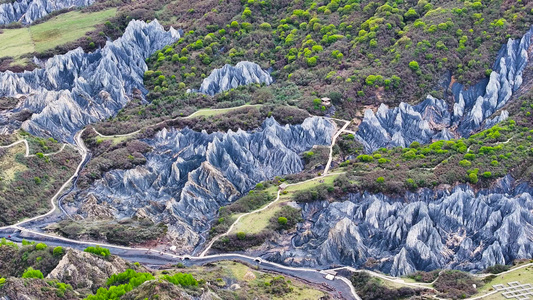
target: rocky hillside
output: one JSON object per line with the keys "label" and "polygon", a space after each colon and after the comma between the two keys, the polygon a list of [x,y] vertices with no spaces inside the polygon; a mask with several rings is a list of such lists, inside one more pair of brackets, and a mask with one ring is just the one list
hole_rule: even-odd
{"label": "rocky hillside", "polygon": [[446,268],[456,268],[471,271],[479,271],[496,264],[508,264],[519,258],[529,258],[533,256],[528,229],[533,225],[533,189],[525,183],[515,187],[512,179],[507,177],[492,188],[475,191],[467,185],[459,186],[450,191],[425,189],[415,193],[407,193],[403,198],[394,198],[379,194],[351,194],[342,202],[318,202],[301,205],[302,213],[307,222],[302,223],[293,241],[293,248],[282,253],[268,254],[269,259],[293,265],[319,267],[338,264],[372,268],[396,276],[411,274],[418,270],[428,271]]}
{"label": "rocky hillside", "polygon": [[[62,141],[73,142],[74,134],[87,124],[112,116],[119,110],[133,97],[143,98],[147,91],[143,88],[143,76],[147,67],[144,60],[155,51],[181,38],[179,32],[172,28],[167,32],[157,21],[147,23],[140,21],[131,21],[122,37],[91,53],[86,53],[80,48],[52,58],[43,63],[42,68],[30,72],[14,73],[7,71],[0,74],[0,97],[16,97],[24,100],[16,108],[0,113],[0,131],[6,133],[22,127],[26,131],[39,136],[50,136]],[[25,118],[20,119],[20,113],[24,112]]]}
{"label": "rocky hillside", "polygon": [[293,278],[289,279],[262,271],[238,262],[228,261],[213,262],[205,265],[194,265],[186,267],[183,263],[173,266],[166,266],[162,271],[148,269],[137,263],[132,263],[115,256],[106,254],[106,248],[99,248],[100,253],[87,249],[83,251],[58,247],[52,249],[43,244],[36,244],[25,241],[21,248],[4,240],[0,244],[0,256],[5,262],[7,254],[12,256],[8,259],[19,260],[26,256],[32,259],[37,255],[43,255],[49,252],[55,259],[51,271],[44,268],[40,261],[49,260],[49,256],[44,256],[41,260],[35,261],[20,274],[11,274],[6,264],[0,264],[0,300],[52,299],[82,299],[89,300],[112,299],[162,299],[169,300],[182,299],[195,300],[238,299],[268,299],[274,296],[278,299],[292,299],[299,297],[310,299],[328,299],[331,292],[326,288],[308,284]]}
{"label": "rocky hillside", "polygon": [[15,0],[0,4],[0,25],[9,24],[15,22],[19,22],[23,24],[30,24],[39,19],[40,19],[54,11],[71,8],[88,6],[94,3],[96,0]]}
{"label": "rocky hillside", "polygon": [[366,152],[373,152],[382,147],[408,146],[414,141],[424,144],[437,140],[448,140],[452,138],[467,137],[480,128],[489,128],[507,118],[509,113],[505,110],[497,112],[507,104],[509,100],[522,84],[524,70],[530,62],[530,57],[533,52],[531,47],[533,36],[533,27],[520,39],[514,40],[510,39],[507,44],[502,47],[492,69],[490,77],[467,89],[448,76],[441,87],[445,92],[450,92],[455,102],[451,108],[445,101],[428,96],[425,101],[413,106],[402,102],[397,108],[390,108],[382,103],[376,113],[369,109],[365,111],[363,120],[359,127],[356,137],[365,147]]}
{"label": "rocky hillside", "polygon": [[163,222],[169,225],[168,234],[180,248],[180,252],[190,252],[200,241],[200,234],[209,229],[210,222],[215,218],[220,207],[236,200],[246,193],[259,182],[279,176],[297,173],[303,170],[304,166],[300,154],[316,145],[330,145],[336,126],[333,122],[321,118],[316,117],[307,119],[300,125],[291,125],[281,126],[272,118],[266,120],[260,129],[249,132],[240,130],[236,132],[216,133],[197,132],[187,129],[180,130],[164,129],[156,134],[153,139],[143,140],[155,150],[146,154],[146,164],[129,170],[112,170],[77,197],[77,202],[81,206],[80,215],[87,216],[81,204],[94,197],[100,205],[111,206],[114,218],[121,219],[134,215],[151,219],[156,223]]}

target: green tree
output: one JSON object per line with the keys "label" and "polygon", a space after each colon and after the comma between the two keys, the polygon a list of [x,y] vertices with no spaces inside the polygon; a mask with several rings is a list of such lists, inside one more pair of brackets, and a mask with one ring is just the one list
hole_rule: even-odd
{"label": "green tree", "polygon": [[246,233],[244,232],[238,232],[236,235],[239,240],[244,240],[246,237]]}
{"label": "green tree", "polygon": [[63,248],[60,246],[58,246],[54,248],[53,251],[53,255],[55,256],[59,256],[63,255]]}
{"label": "green tree", "polygon": [[35,245],[35,249],[38,250],[43,250],[47,248],[47,245],[43,243],[37,243],[39,244]]}
{"label": "green tree", "polygon": [[249,17],[251,17],[252,13],[252,12],[249,8],[245,8],[242,14],[243,19]]}
{"label": "green tree", "polygon": [[307,63],[308,67],[313,67],[317,65],[318,61],[317,62],[317,58],[318,57],[314,56],[312,57],[311,57],[307,59]]}
{"label": "green tree", "polygon": [[411,61],[409,64],[410,69],[414,71],[418,71],[419,69],[419,65],[417,61]]}
{"label": "green tree", "polygon": [[415,9],[411,8],[404,14],[404,18],[408,20],[411,19],[419,18],[417,17],[419,16]]}
{"label": "green tree", "polygon": [[31,267],[28,267],[24,272],[22,276],[22,278],[34,278],[43,279],[44,277],[41,271],[40,270],[36,270]]}
{"label": "green tree", "polygon": [[376,180],[377,183],[382,184],[386,181],[385,180],[384,177],[378,177]]}
{"label": "green tree", "polygon": [[477,174],[473,173],[470,173],[468,176],[469,181],[474,184],[476,184],[478,182],[478,178]]}
{"label": "green tree", "polygon": [[259,26],[260,29],[265,31],[269,31],[273,28],[272,27],[269,23],[265,22],[263,24],[262,22]]}
{"label": "green tree", "polygon": [[84,252],[91,253],[96,255],[101,256],[105,258],[109,257],[111,255],[109,249],[101,247],[97,245],[98,246],[92,247],[93,246],[87,247],[84,251]]}
{"label": "green tree", "polygon": [[283,227],[285,227],[286,226],[288,222],[287,218],[283,217],[279,217],[278,220],[278,224]]}

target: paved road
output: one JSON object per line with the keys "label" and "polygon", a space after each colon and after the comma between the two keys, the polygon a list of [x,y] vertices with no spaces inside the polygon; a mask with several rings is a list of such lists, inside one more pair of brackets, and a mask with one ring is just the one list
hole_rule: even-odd
{"label": "paved road", "polygon": [[[197,265],[202,265],[206,263],[228,260],[235,260],[259,267],[264,270],[271,271],[294,277],[317,284],[326,285],[341,299],[353,299],[360,300],[346,278],[338,277],[332,281],[325,279],[323,275],[317,270],[305,268],[293,268],[262,260],[263,259],[237,254],[222,254],[200,257],[184,256],[180,256],[142,248],[132,248],[108,245],[104,245],[113,254],[134,262],[138,262],[151,267],[158,267],[170,264],[174,264],[181,262],[188,266]],[[52,247],[61,246],[82,250],[90,246],[96,245],[95,243],[75,241],[64,238],[51,236],[39,233],[28,231],[22,228],[21,229],[11,227],[0,229],[0,238],[7,238],[12,241],[16,242],[20,242],[24,239],[39,242],[43,242]]]}

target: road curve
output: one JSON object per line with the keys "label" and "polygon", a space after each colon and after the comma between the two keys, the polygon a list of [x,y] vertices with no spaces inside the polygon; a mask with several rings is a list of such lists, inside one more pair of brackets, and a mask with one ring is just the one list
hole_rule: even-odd
{"label": "road curve", "polygon": [[333,156],[333,148],[336,143],[336,140],[341,133],[346,130],[347,126],[352,122],[349,121],[345,121],[345,125],[339,130],[337,131],[332,140],[331,147],[330,145],[330,150],[329,154],[328,161],[324,170],[323,175],[323,176],[327,175],[328,172],[331,167]]}
{"label": "road curve", "polygon": [[[15,227],[41,219],[53,214],[55,210],[59,207],[62,212],[68,216],[68,214],[60,205],[56,205],[56,199],[61,196],[63,191],[69,184],[74,183],[77,179],[81,170],[88,161],[88,151],[83,142],[81,138],[82,133],[86,129],[84,129],[75,134],[75,139],[77,146],[77,150],[81,153],[82,159],[75,172],[60,188],[56,193],[50,200],[51,206],[52,206],[51,210],[46,213],[42,215],[36,216],[29,219],[23,220],[13,225],[2,227],[0,227],[0,230],[4,228]],[[27,153],[29,148],[26,140],[21,140],[16,143],[25,143],[27,147]],[[13,146],[15,143],[14,143],[9,146]],[[8,147],[7,145],[3,147]]]}
{"label": "road curve", "polygon": [[272,271],[318,284],[324,285],[336,291],[340,298],[362,300],[356,293],[348,279],[338,276],[332,281],[325,279],[321,273],[317,270],[306,268],[294,268],[263,260],[256,257],[252,257],[240,254],[223,254],[211,255],[203,257],[181,256],[145,248],[133,248],[72,240],[64,238],[41,233],[34,232],[17,226],[11,226],[13,227],[0,229],[0,238],[4,237],[15,242],[20,242],[24,239],[45,243],[52,247],[59,246],[72,248],[82,250],[90,246],[99,245],[104,246],[109,249],[112,254],[116,255],[128,260],[142,263],[149,266],[163,266],[180,262],[188,266],[197,265],[202,265],[206,263],[227,260],[237,260],[248,264],[257,266],[264,270]]}

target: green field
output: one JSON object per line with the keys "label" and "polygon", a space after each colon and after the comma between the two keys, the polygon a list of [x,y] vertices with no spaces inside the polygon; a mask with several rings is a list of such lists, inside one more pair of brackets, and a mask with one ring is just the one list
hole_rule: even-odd
{"label": "green field", "polygon": [[[495,278],[480,288],[478,294],[474,295],[474,297],[483,295],[489,293],[493,291],[493,285],[502,284],[506,286],[510,282],[517,281],[523,284],[533,283],[533,266],[528,266],[528,267],[517,269],[509,273],[501,275],[496,275],[496,278]],[[503,299],[501,292],[492,295],[485,298],[484,299],[490,300]]]}
{"label": "green field", "polygon": [[88,32],[94,30],[96,25],[101,24],[116,14],[116,8],[90,13],[83,13],[78,11],[74,11],[59,15],[43,23],[25,28],[11,29],[5,29],[0,36],[0,57],[11,57],[15,58],[16,63],[22,63],[21,56],[25,54],[36,52],[42,52],[46,50],[52,49],[59,45],[74,41],[82,37]]}
{"label": "green field", "polygon": [[222,109],[203,109],[199,110],[187,117],[188,118],[195,117],[199,117],[203,116],[204,117],[208,117],[216,115],[218,115],[230,112],[234,110],[239,109],[250,107],[254,107],[259,108],[263,105],[259,104],[253,105],[247,104],[241,106]]}

